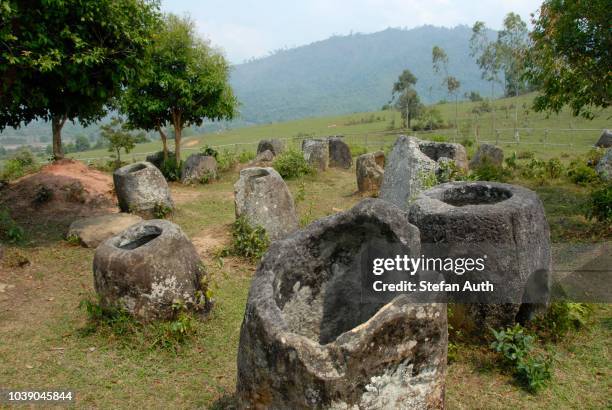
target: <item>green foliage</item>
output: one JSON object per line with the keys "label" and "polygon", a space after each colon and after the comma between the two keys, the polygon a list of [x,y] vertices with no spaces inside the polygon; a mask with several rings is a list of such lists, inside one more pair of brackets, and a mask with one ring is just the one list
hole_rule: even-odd
{"label": "green foliage", "polygon": [[215,173],[212,171],[207,171],[200,177],[199,182],[202,184],[207,184],[211,182],[215,179]]}
{"label": "green foliage", "polygon": [[420,112],[418,125],[417,124],[411,128],[416,131],[424,130],[426,131],[439,129],[445,127],[444,121],[442,115],[439,110],[434,107],[423,107]]}
{"label": "green foliage", "polygon": [[218,171],[222,172],[230,170],[238,163],[238,158],[235,152],[231,150],[225,149],[220,153],[219,153],[217,158],[218,166]]}
{"label": "green foliage", "polygon": [[495,339],[491,344],[491,349],[502,355],[502,359],[505,365],[513,370],[515,376],[529,391],[534,393],[542,389],[551,378],[552,357],[533,353],[535,339],[534,336],[526,334],[524,329],[517,323],[514,327],[500,330],[500,331],[491,330]]}
{"label": "green foliage", "polygon": [[106,333],[118,340],[125,345],[133,345],[142,344],[148,349],[161,349],[175,353],[196,335],[195,319],[185,311],[184,305],[177,301],[173,306],[175,313],[175,318],[169,321],[161,321],[144,324],[137,321],[125,310],[115,307],[107,307],[98,302],[93,302],[89,299],[83,299],[78,307],[85,310],[87,317],[87,324],[79,330],[81,336],[86,337],[95,333]]}
{"label": "green foliage", "polygon": [[20,243],[24,241],[25,237],[25,233],[22,227],[17,224],[10,215],[8,210],[5,208],[0,208],[0,238],[9,242],[14,243]]}
{"label": "green foliage", "polygon": [[142,65],[145,49],[157,24],[157,3],[137,0],[106,0],[92,1],[80,0],[46,1],[38,0],[27,2],[9,0],[2,2],[3,10],[0,14],[0,78],[9,79],[0,84],[0,130],[7,126],[18,127],[35,119],[51,120],[54,139],[55,157],[62,157],[61,146],[61,130],[66,121],[78,121],[85,126],[105,116],[105,106],[118,96],[131,78],[137,74]]}
{"label": "green foliage", "polygon": [[89,150],[91,148],[91,144],[88,138],[84,135],[78,135],[75,140],[75,151],[77,152],[81,152]]}
{"label": "green foliage", "polygon": [[128,88],[122,100],[121,111],[127,115],[130,126],[147,130],[159,130],[168,124],[172,124],[175,134],[175,154],[180,162],[180,147],[183,128],[192,125],[200,126],[205,119],[212,120],[230,119],[234,118],[237,101],[229,84],[229,64],[221,52],[210,46],[208,42],[198,37],[194,24],[190,19],[168,14],[159,25],[157,34],[147,52],[145,63],[147,68]]}
{"label": "green foliage", "polygon": [[232,242],[230,246],[222,252],[222,256],[231,255],[243,257],[255,261],[260,259],[266,251],[269,245],[270,241],[264,228],[260,226],[251,226],[243,215],[232,224]]}
{"label": "green foliage", "polygon": [[521,170],[521,175],[525,178],[532,179],[536,179],[542,182],[544,178],[545,174],[545,167],[546,165],[544,161],[534,158],[532,158]]}
{"label": "green foliage", "polygon": [[546,162],[545,167],[545,171],[548,177],[552,179],[556,179],[560,177],[563,173],[564,169],[563,165],[559,159],[557,158],[551,158]]}
{"label": "green foliage", "polygon": [[25,174],[24,168],[17,159],[10,159],[5,161],[2,171],[0,175],[0,180],[4,180],[9,181],[19,178]]}
{"label": "green foliage", "polygon": [[532,151],[520,151],[517,156],[518,159],[531,159],[535,158],[535,153]]}
{"label": "green foliage", "polygon": [[183,162],[177,162],[175,155],[170,155],[167,159],[163,161],[161,165],[160,170],[164,176],[167,181],[177,181],[180,179]]}
{"label": "green foliage", "polygon": [[601,188],[593,190],[590,194],[586,209],[586,216],[591,219],[596,219],[601,222],[612,222],[612,184],[608,184]]}
{"label": "green foliage", "polygon": [[568,167],[567,174],[571,181],[579,185],[585,186],[598,181],[599,177],[596,171],[592,168],[586,165],[582,159],[573,160]]}
{"label": "green foliage", "polygon": [[119,118],[113,118],[109,124],[105,124],[100,127],[100,136],[108,142],[108,151],[112,153],[116,160],[116,166],[118,169],[121,165],[121,150],[123,149],[127,155],[135,146],[136,137],[129,132],[123,120]]}
{"label": "green foliage", "polygon": [[290,149],[285,151],[276,157],[275,158],[272,165],[275,170],[285,179],[299,178],[306,175],[314,175],[316,171],[304,158],[302,153],[294,149]]}
{"label": "green foliage", "polygon": [[439,167],[436,175],[438,183],[443,183],[462,180],[466,177],[465,172],[456,165],[455,161],[451,161],[453,160],[439,163]]}
{"label": "green foliage", "polygon": [[218,155],[219,155],[218,151],[211,147],[207,145],[206,146],[202,148],[200,152],[204,155],[206,156],[210,156],[215,158],[215,160],[218,160]]}
{"label": "green foliage", "polygon": [[247,163],[255,158],[256,156],[255,152],[251,151],[241,151],[239,155],[238,156],[238,162],[242,164]]}
{"label": "green foliage", "polygon": [[555,342],[557,342],[564,338],[570,331],[578,330],[586,326],[588,318],[591,312],[590,308],[587,304],[564,301],[558,301],[550,304],[545,314],[536,317],[533,323],[533,327],[540,337]]}
{"label": "green foliage", "polygon": [[367,147],[361,145],[353,144],[349,144],[349,147],[351,154],[352,157],[357,157],[361,155],[366,154],[368,151]]}
{"label": "green foliage", "polygon": [[498,166],[486,160],[481,163],[481,165],[472,171],[471,178],[475,180],[486,181],[490,181],[505,182],[509,180],[511,176],[511,172],[507,169],[501,166]]}
{"label": "green foliage", "polygon": [[153,209],[153,214],[156,219],[165,219],[172,212],[172,208],[171,208],[166,205],[162,203],[156,203]]}
{"label": "green foliage", "polygon": [[534,108],[538,111],[550,111],[558,113],[565,105],[569,106],[575,116],[581,115],[586,118],[593,118],[596,108],[604,108],[610,106],[610,90],[612,90],[612,77],[609,72],[612,62],[610,51],[612,44],[612,36],[609,25],[610,19],[610,4],[608,0],[575,1],[571,2],[559,0],[545,0],[540,7],[540,11],[534,19],[534,27],[531,34],[532,44],[529,54],[527,76],[533,83],[538,84],[541,92],[534,101]]}

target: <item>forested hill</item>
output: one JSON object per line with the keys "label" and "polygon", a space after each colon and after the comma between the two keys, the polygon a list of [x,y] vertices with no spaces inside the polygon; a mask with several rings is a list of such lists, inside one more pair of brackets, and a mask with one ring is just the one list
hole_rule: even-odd
{"label": "forested hill", "polygon": [[447,97],[441,86],[441,78],[433,74],[431,52],[434,45],[442,47],[450,57],[449,72],[461,81],[461,96],[464,92],[478,91],[483,95],[490,95],[490,85],[481,79],[480,71],[469,53],[469,41],[472,31],[467,25],[450,28],[424,26],[408,30],[388,29],[377,33],[337,36],[301,47],[280,51],[270,56],[235,66],[232,75],[232,84],[241,104],[242,120],[251,123],[264,123],[311,116],[330,115],[377,109],[389,100],[392,85],[402,71],[408,67],[418,79],[416,87],[424,102],[434,102]]}

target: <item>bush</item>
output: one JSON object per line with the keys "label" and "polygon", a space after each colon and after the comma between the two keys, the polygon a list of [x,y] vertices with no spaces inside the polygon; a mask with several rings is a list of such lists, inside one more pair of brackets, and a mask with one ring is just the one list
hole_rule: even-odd
{"label": "bush", "polygon": [[546,163],[545,168],[547,176],[551,178],[551,179],[555,179],[559,178],[562,174],[564,169],[563,165],[561,162],[558,158],[552,158],[547,162]]}
{"label": "bush", "polygon": [[0,237],[5,240],[12,243],[18,243],[22,242],[25,238],[24,231],[12,218],[6,208],[0,208]]}
{"label": "bush", "polygon": [[439,163],[439,168],[437,174],[437,183],[443,183],[461,180],[465,177],[465,173],[461,169],[457,167],[455,161],[448,161]]}
{"label": "bush", "polygon": [[220,171],[226,171],[232,169],[238,162],[238,158],[235,152],[225,149],[220,153],[219,153],[217,157],[218,169]]}
{"label": "bush", "polygon": [[543,180],[545,173],[545,163],[542,161],[535,158],[532,158],[529,163],[526,164],[521,170],[521,174],[524,178],[533,179],[538,179]]}
{"label": "bush", "polygon": [[238,162],[242,164],[247,163],[255,158],[256,156],[255,152],[249,151],[242,151],[238,156]]}
{"label": "bush", "polygon": [[607,186],[592,191],[587,202],[586,216],[591,219],[596,219],[602,222],[612,222],[612,184],[608,184]]}
{"label": "bush", "polygon": [[520,382],[531,392],[536,392],[545,386],[547,382],[551,379],[551,369],[552,359],[550,356],[536,355],[533,353],[535,337],[525,333],[524,329],[517,323],[514,327],[505,329],[498,331],[491,329],[495,339],[491,344],[491,349],[502,355],[503,364],[512,369],[516,379]]}
{"label": "bush", "polygon": [[535,158],[535,153],[532,151],[522,151],[518,153],[517,158],[520,159],[531,159]]}
{"label": "bush", "polygon": [[595,182],[599,180],[599,177],[596,171],[592,168],[588,166],[581,160],[575,160],[571,162],[567,172],[567,174],[571,181],[579,185],[587,185]]}
{"label": "bush", "polygon": [[4,180],[9,181],[22,177],[25,173],[24,168],[18,160],[14,159],[10,159],[4,162],[4,166],[2,172],[0,176],[0,180]]}
{"label": "bush", "polygon": [[505,182],[511,177],[511,173],[506,169],[500,166],[493,164],[489,161],[485,160],[481,164],[480,166],[473,170],[472,174],[470,179],[485,181],[492,181]]}
{"label": "bush", "polygon": [[240,256],[254,261],[260,259],[266,251],[270,242],[265,229],[260,226],[251,226],[243,215],[232,224],[232,242],[230,246],[222,252],[222,256],[232,255],[236,256]]}
{"label": "bush", "polygon": [[560,340],[573,330],[578,330],[586,326],[591,310],[587,304],[564,301],[552,302],[545,314],[537,317],[533,322],[533,326],[539,336],[547,340],[551,340],[555,342]]}
{"label": "bush", "polygon": [[585,156],[585,161],[587,165],[591,167],[595,167],[597,164],[605,154],[605,149],[603,148],[592,148]]}
{"label": "bush", "polygon": [[357,145],[351,144],[349,146],[352,158],[353,157],[357,157],[361,155],[366,154],[368,151],[367,147],[361,145]]}
{"label": "bush", "polygon": [[18,162],[19,162],[21,166],[25,168],[34,165],[35,161],[35,159],[31,151],[27,149],[21,149],[15,154],[13,158]]}
{"label": "bush", "polygon": [[177,163],[176,157],[173,154],[163,161],[161,165],[160,170],[164,176],[167,181],[177,181],[180,179],[183,162]]}
{"label": "bush", "polygon": [[218,161],[218,151],[211,147],[207,145],[201,149],[201,153],[204,155],[214,157],[216,161],[217,159]]}
{"label": "bush", "polygon": [[305,160],[301,152],[293,149],[289,149],[276,157],[274,160],[272,165],[284,179],[288,179],[299,178],[306,175],[312,175],[316,173],[315,169]]}

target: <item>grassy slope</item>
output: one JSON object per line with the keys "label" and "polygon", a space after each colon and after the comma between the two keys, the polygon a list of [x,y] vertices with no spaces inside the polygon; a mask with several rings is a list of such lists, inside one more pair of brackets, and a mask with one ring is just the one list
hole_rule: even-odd
{"label": "grassy slope", "polygon": [[[601,129],[610,127],[609,118],[612,114],[612,109],[604,111],[595,119],[591,121],[574,117],[566,110],[558,115],[547,116],[527,109],[531,104],[533,94],[519,97],[494,100],[496,125],[495,129],[503,129],[499,135],[501,145],[507,152],[528,150],[536,152],[539,157],[546,158],[560,155],[565,152],[569,153],[584,152],[595,143],[601,133]],[[254,150],[259,139],[272,137],[289,138],[304,134],[321,136],[332,135],[346,135],[349,142],[361,145],[372,144],[371,148],[392,143],[400,131],[388,133],[393,118],[397,127],[401,123],[399,113],[386,111],[368,113],[359,113],[342,116],[311,118],[259,126],[241,128],[183,139],[185,154],[198,150],[205,145],[227,145],[239,143],[237,147],[228,147],[229,149]],[[458,106],[459,127],[461,134],[457,140],[459,142],[466,138],[474,140],[477,124],[479,129],[480,141],[495,141],[497,135],[492,131],[493,113],[485,113],[478,119],[472,110],[481,103],[460,102]],[[161,149],[158,141],[140,145],[126,158],[133,159],[142,159],[145,152],[151,152]],[[455,116],[455,103],[446,103],[435,106],[441,113],[446,122],[453,124]],[[529,131],[520,130],[520,145],[502,141],[514,141],[514,103],[518,108],[518,123],[520,128],[536,128]],[[105,150],[97,150],[68,155],[75,158],[92,158],[105,157],[110,154]],[[545,138],[545,128],[554,129],[589,129],[593,131],[549,131],[546,142],[556,144],[573,144],[573,146],[540,145]],[[433,135],[445,135],[451,140],[455,134],[454,129],[446,129],[428,133],[409,132],[426,137]],[[359,123],[373,115],[381,120],[369,123]],[[379,133],[386,133],[390,135],[383,136]]]}

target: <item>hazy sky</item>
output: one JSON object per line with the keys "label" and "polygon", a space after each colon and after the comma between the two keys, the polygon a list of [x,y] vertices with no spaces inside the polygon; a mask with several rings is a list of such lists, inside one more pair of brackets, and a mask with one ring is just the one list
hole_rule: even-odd
{"label": "hazy sky", "polygon": [[162,0],[162,10],[182,14],[188,13],[196,23],[199,32],[217,46],[223,48],[231,62],[238,63],[251,57],[263,56],[275,49],[302,45],[327,38],[334,34],[344,35],[353,32],[369,33],[382,30],[388,27],[405,27],[410,28],[426,24],[451,27],[461,24],[471,25],[477,20],[481,20],[494,29],[499,29],[504,16],[511,11],[518,13],[528,22],[531,13],[538,9],[541,0],[318,0],[166,0]]}

